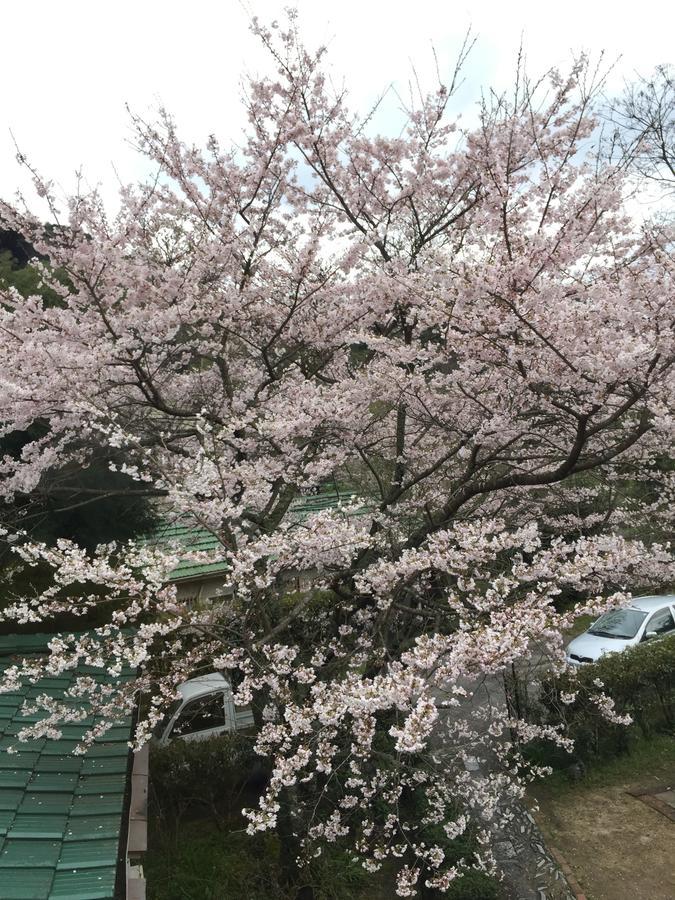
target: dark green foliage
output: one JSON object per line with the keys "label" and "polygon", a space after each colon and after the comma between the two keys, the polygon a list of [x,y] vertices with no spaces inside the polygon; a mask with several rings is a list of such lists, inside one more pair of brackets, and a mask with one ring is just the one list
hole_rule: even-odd
{"label": "dark green foliage", "polygon": [[[42,275],[36,267],[29,263],[36,258],[46,263],[45,257],[38,255],[34,249],[22,236],[15,232],[7,229],[0,229],[0,289],[15,288],[24,297],[35,295],[41,295],[47,306],[57,305],[60,301],[58,293],[42,283]],[[66,273],[62,270],[55,270],[54,274],[59,282],[65,285],[69,283]]]}
{"label": "dark green foliage", "polygon": [[13,265],[18,268],[26,266],[29,261],[37,255],[34,249],[24,237],[14,230],[0,227],[0,255],[7,254],[13,261]]}
{"label": "dark green foliage", "polygon": [[[299,885],[286,890],[279,885],[279,842],[274,834],[263,834],[252,838],[240,830],[227,830],[210,821],[200,820],[185,821],[179,830],[170,833],[155,822],[151,822],[149,851],[144,862],[148,900],[224,900],[229,897],[250,900],[296,900]],[[391,886],[381,875],[371,876],[343,850],[333,845],[312,862],[303,874],[303,883],[312,886],[315,900],[389,900],[395,895]],[[481,872],[468,872],[445,893],[433,895],[450,900],[499,900],[502,896],[499,882]]]}
{"label": "dark green foliage", "polygon": [[[84,611],[78,607],[78,599],[91,594],[91,585],[70,585],[67,589],[68,611],[36,621],[20,624],[13,620],[0,620],[0,634],[23,634],[69,632],[79,632],[109,624],[112,613],[120,606],[119,601],[106,599],[100,588],[95,589],[99,598],[98,602]],[[21,598],[30,598],[35,597],[48,588],[53,586],[52,571],[45,563],[32,566],[16,563],[12,554],[8,554],[1,561],[11,561],[3,567],[0,564],[0,611]]]}
{"label": "dark green foliage", "polygon": [[[30,494],[18,494],[13,504],[4,504],[0,513],[3,525],[26,531],[32,538],[51,544],[59,538],[68,538],[87,550],[93,550],[98,544],[125,540],[151,531],[157,524],[157,515],[142,484],[135,481],[124,473],[111,471],[109,467],[111,463],[119,465],[121,460],[99,446],[81,445],[84,462],[80,465],[72,463],[49,471]],[[36,422],[31,428],[21,432],[13,432],[0,439],[0,456],[19,458],[24,447],[47,432],[49,428]],[[9,559],[0,546],[0,566]]]}
{"label": "dark green foliage", "polygon": [[[85,549],[93,550],[97,544],[125,540],[150,531],[157,525],[157,517],[142,486],[123,473],[110,471],[110,463],[120,466],[124,458],[89,441],[76,448],[82,457],[81,465],[71,464],[50,471],[31,494],[18,495],[13,504],[3,505],[0,511],[0,520],[4,526],[27,531],[34,539],[52,543],[59,538],[71,539]],[[61,300],[56,292],[42,284],[40,272],[28,262],[38,256],[32,246],[20,235],[12,230],[0,228],[0,288],[14,287],[24,296],[40,294],[47,306],[58,304]],[[36,420],[28,429],[9,433],[0,438],[0,455],[20,459],[22,452],[33,442],[49,435],[49,423]],[[0,543],[0,568],[12,559],[7,546]],[[68,283],[65,273],[56,272],[57,279],[64,284]]]}
{"label": "dark green foliage", "polygon": [[[279,846],[275,834],[264,834],[251,838],[241,831],[219,829],[213,823],[200,820],[187,823],[174,836],[153,827],[150,833],[150,850],[144,863],[148,900],[226,900],[233,897],[242,900],[296,900],[298,886],[287,889],[280,887],[278,866]],[[306,883],[313,886],[315,900],[388,900],[393,895],[378,889],[364,870],[349,859],[346,854],[336,848],[314,861],[306,874]],[[465,900],[475,900],[479,895],[470,893]],[[493,894],[484,894],[485,900],[492,898]],[[457,894],[455,900],[462,900],[463,895]]]}
{"label": "dark green foliage", "polygon": [[40,275],[32,266],[16,267],[16,260],[9,250],[2,250],[0,254],[0,288],[14,287],[25,297],[39,292]]}
{"label": "dark green foliage", "polygon": [[242,794],[246,793],[247,800],[265,780],[266,776],[262,761],[252,750],[253,738],[246,733],[235,733],[200,741],[174,741],[166,747],[153,746],[151,757],[151,788],[155,810],[159,816],[167,822],[171,820],[178,822],[185,813],[192,815],[206,813],[217,820],[225,820],[239,807]]}
{"label": "dark green foliage", "polygon": [[[280,886],[280,845],[276,834],[264,834],[251,838],[244,833],[245,823],[240,811],[244,805],[255,805],[267,773],[264,763],[253,752],[251,735],[233,734],[197,742],[176,741],[165,748],[152,747],[150,773],[151,845],[145,866],[149,884],[148,896],[157,900],[179,899],[214,900],[232,896],[263,900],[274,898],[293,900],[299,886],[286,890]],[[303,882],[314,886],[316,900],[347,900],[368,896],[369,875],[340,848],[335,847],[315,860],[302,873]]]}
{"label": "dark green foliage", "polygon": [[[252,751],[252,738],[247,734],[233,734],[198,742],[175,741],[166,748],[152,747],[150,767],[150,847],[145,862],[149,900],[220,900],[231,896],[254,900],[295,900],[301,887],[312,887],[314,900],[387,900],[394,896],[391,866],[371,875],[340,844],[330,844],[299,873],[297,883],[287,888],[282,886],[281,844],[276,834],[245,835],[241,807],[255,806],[266,776],[265,764]],[[424,900],[439,897],[455,900],[497,900],[501,895],[498,881],[482,873],[469,871],[445,895],[425,889]],[[442,844],[448,862],[470,861],[476,846],[472,833],[450,842],[440,826],[424,828],[424,840]]]}
{"label": "dark green foliage", "polygon": [[451,900],[497,900],[503,895],[498,881],[482,872],[469,872],[451,886],[449,890],[438,896]]}
{"label": "dark green foliage", "polygon": [[[304,873],[304,881],[313,888],[316,900],[379,900],[391,895],[381,888],[382,879],[371,875],[340,846],[332,845],[325,848],[322,854],[312,861]],[[295,890],[291,896],[296,897]]]}
{"label": "dark green foliage", "polygon": [[196,821],[184,825],[178,833],[170,834],[153,824],[150,830],[150,848],[144,863],[148,900],[223,900],[228,897],[250,900],[267,900],[281,896],[277,890],[275,858],[278,852],[274,836],[267,835],[253,839],[242,832],[226,832],[208,822]]}
{"label": "dark green foliage", "polygon": [[[575,674],[566,674],[545,685],[542,699],[550,720],[566,722],[570,736],[575,740],[575,754],[583,760],[610,757],[628,749],[634,737],[648,738],[659,732],[669,732],[675,730],[675,635],[646,643],[620,653],[608,654],[596,663],[583,666]],[[597,700],[603,691],[613,700],[617,714],[631,716],[633,724],[629,726],[610,723],[601,713]],[[561,702],[561,693],[578,693],[575,701],[568,705]],[[599,688],[596,679],[605,687]]]}
{"label": "dark green foliage", "polygon": [[[444,865],[457,866],[461,868],[472,865],[476,862],[475,855],[478,849],[475,827],[470,823],[464,833],[453,839],[449,839],[442,824],[421,825],[413,832],[408,833],[411,840],[428,846],[437,845],[444,851]],[[420,897],[424,900],[443,900],[448,897],[454,900],[493,900],[502,896],[499,883],[496,879],[482,872],[470,869],[453,883],[450,889],[445,892],[427,888],[422,884],[427,875],[420,879]],[[426,801],[421,794],[406,794],[400,804],[405,807],[413,820],[423,821],[430,811]],[[463,811],[458,804],[455,811],[458,816]]]}

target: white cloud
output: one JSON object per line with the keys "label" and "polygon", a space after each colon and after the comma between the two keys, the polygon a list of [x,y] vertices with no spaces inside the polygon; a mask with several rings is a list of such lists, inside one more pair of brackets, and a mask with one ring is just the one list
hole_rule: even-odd
{"label": "white cloud", "polygon": [[[113,163],[124,181],[137,177],[144,170],[128,143],[131,133],[125,102],[136,112],[150,114],[161,102],[175,114],[184,138],[201,143],[213,131],[224,143],[240,129],[239,83],[243,71],[264,71],[269,63],[248,28],[246,11],[238,0],[192,0],[189,4],[172,0],[97,0],[35,0],[30,5],[10,4],[3,8],[4,129],[0,129],[0,195],[7,198],[27,181],[15,162],[10,127],[21,147],[42,172],[68,190],[74,188],[74,171],[82,165],[90,183],[104,182],[106,198],[114,195]],[[413,62],[424,76],[431,72],[431,43],[436,47],[442,71],[450,70],[466,28],[471,24],[480,39],[466,70],[467,84],[457,101],[465,107],[477,96],[480,85],[508,88],[522,33],[530,69],[537,72],[557,63],[566,64],[573,50],[606,51],[609,60],[624,54],[611,79],[617,88],[636,71],[646,73],[669,57],[675,14],[667,4],[653,4],[652,10],[605,0],[569,0],[565,3],[431,0],[344,0],[329,7],[314,0],[297,0],[302,30],[309,44],[328,42],[335,77],[345,78],[356,104],[364,108],[392,80],[405,93]],[[286,0],[252,0],[247,6],[264,21],[282,17]]]}

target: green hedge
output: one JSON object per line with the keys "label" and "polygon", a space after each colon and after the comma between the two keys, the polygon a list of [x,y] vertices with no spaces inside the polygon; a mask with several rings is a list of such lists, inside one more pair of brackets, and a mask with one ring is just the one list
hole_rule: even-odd
{"label": "green hedge", "polygon": [[[250,837],[241,831],[230,831],[219,828],[210,820],[184,821],[179,832],[173,833],[155,828],[151,829],[149,850],[144,865],[147,881],[148,900],[225,900],[230,897],[245,900],[296,900],[298,888],[283,888],[279,881],[279,849],[276,835],[269,833]],[[305,884],[312,884],[315,900],[389,900],[394,897],[393,876],[389,873],[369,874],[340,847],[329,845],[321,856],[313,860],[305,874]],[[424,891],[418,900],[434,897],[440,900],[500,900],[504,895],[499,882],[484,873],[471,871],[453,883],[447,893]]]}
{"label": "green hedge", "polygon": [[158,816],[166,820],[179,820],[187,812],[190,816],[207,814],[217,819],[226,818],[239,811],[243,793],[246,789],[259,787],[267,776],[260,758],[253,751],[253,738],[248,734],[234,733],[200,741],[174,741],[166,747],[152,747],[150,763],[150,780],[151,800]]}
{"label": "green hedge", "polygon": [[[597,663],[584,665],[545,684],[541,699],[550,722],[565,722],[568,734],[575,740],[575,756],[587,760],[597,757],[608,757],[627,750],[634,736],[641,735],[646,739],[659,732],[669,732],[675,730],[675,636],[670,636],[602,657]],[[600,710],[601,697],[603,693],[612,699],[616,713],[630,716],[634,723],[628,726],[610,723]],[[577,698],[571,703],[563,703],[563,695],[575,693]]]}
{"label": "green hedge", "polygon": [[[278,838],[273,834],[246,836],[240,807],[254,805],[267,774],[259,758],[252,751],[252,738],[245,734],[232,734],[197,742],[176,741],[164,748],[152,747],[150,762],[150,845],[146,860],[149,900],[214,900],[235,895],[252,900],[294,900],[297,890],[282,889]],[[312,860],[304,871],[305,882],[313,886],[316,900],[386,900],[393,895],[393,866],[386,864],[384,870],[372,875],[356,861],[343,845],[327,845],[320,856]],[[426,889],[421,891],[421,900],[496,900],[503,895],[498,881],[481,872],[469,871],[444,894]],[[450,842],[442,828],[427,826],[414,835],[415,839],[439,844],[444,848],[447,862],[470,861],[477,847],[473,830]]]}

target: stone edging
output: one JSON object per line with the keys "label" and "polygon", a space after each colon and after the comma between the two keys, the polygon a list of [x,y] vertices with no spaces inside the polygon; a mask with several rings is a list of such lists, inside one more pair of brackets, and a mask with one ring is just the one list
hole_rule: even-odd
{"label": "stone edging", "polygon": [[560,850],[551,844],[547,837],[546,845],[549,852],[558,864],[572,892],[577,900],[587,900],[586,896],[575,877],[567,860]]}
{"label": "stone edging", "polygon": [[675,822],[675,807],[660,799],[660,795],[673,790],[672,786],[663,787],[663,785],[646,789],[633,789],[626,792],[628,795],[638,799],[671,820]]}

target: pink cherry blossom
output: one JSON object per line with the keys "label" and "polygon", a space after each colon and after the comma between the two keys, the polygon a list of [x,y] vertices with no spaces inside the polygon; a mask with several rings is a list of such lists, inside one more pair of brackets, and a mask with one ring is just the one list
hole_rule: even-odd
{"label": "pink cherry blossom", "polygon": [[[399,137],[374,134],[328,77],[323,51],[304,48],[292,20],[286,30],[253,26],[270,52],[274,73],[246,85],[248,127],[244,143],[226,149],[213,137],[204,150],[182,143],[166,111],[154,123],[135,118],[137,142],[157,177],[122,189],[120,211],[109,217],[96,190],[59,201],[52,184],[36,175],[37,191],[49,199],[55,227],[47,230],[30,212],[2,202],[0,215],[50,260],[39,271],[61,302],[4,290],[0,299],[0,434],[43,421],[49,428],[17,457],[0,458],[0,492],[7,501],[37,489],[45,472],[68,461],[84,464],[88,438],[125,452],[124,472],[153,493],[166,518],[202,527],[218,540],[216,555],[140,542],[101,547],[91,556],[65,540],[50,548],[15,534],[16,566],[50,568],[54,583],[35,597],[19,592],[0,615],[7,628],[115,602],[108,623],[85,634],[54,636],[47,659],[20,661],[5,671],[1,691],[85,664],[137,673],[109,690],[80,677],[63,703],[37,696],[45,717],[18,736],[54,735],[85,700],[101,719],[84,740],[91,741],[146,696],[133,746],[144,744],[184,680],[203,670],[228,669],[238,703],[254,706],[257,750],[271,760],[271,778],[257,808],[247,811],[249,833],[279,827],[290,815],[307,858],[340,839],[369,872],[395,859],[398,896],[415,896],[421,883],[444,890],[471,865],[493,866],[487,836],[540,770],[527,767],[519,750],[530,740],[544,738],[570,746],[561,729],[518,717],[506,704],[480,705],[481,686],[540,659],[530,678],[563,668],[562,633],[580,612],[599,610],[672,580],[672,549],[659,538],[673,520],[675,477],[656,464],[674,446],[673,229],[629,215],[626,199],[633,185],[618,168],[594,164],[597,122],[583,62],[537,86],[523,79],[514,98],[485,101],[477,128],[463,130],[451,116],[452,85],[435,88],[410,111]],[[231,599],[209,607],[183,605],[167,578],[179,560],[227,560]],[[424,827],[440,824],[452,839],[478,826],[481,856],[450,867],[441,847],[424,839]],[[328,485],[342,497],[326,510],[298,515],[299,502]],[[309,574],[313,590],[288,588],[299,572]],[[582,599],[574,611],[559,602],[564,590]],[[613,721],[620,721],[609,697],[596,704]]]}

